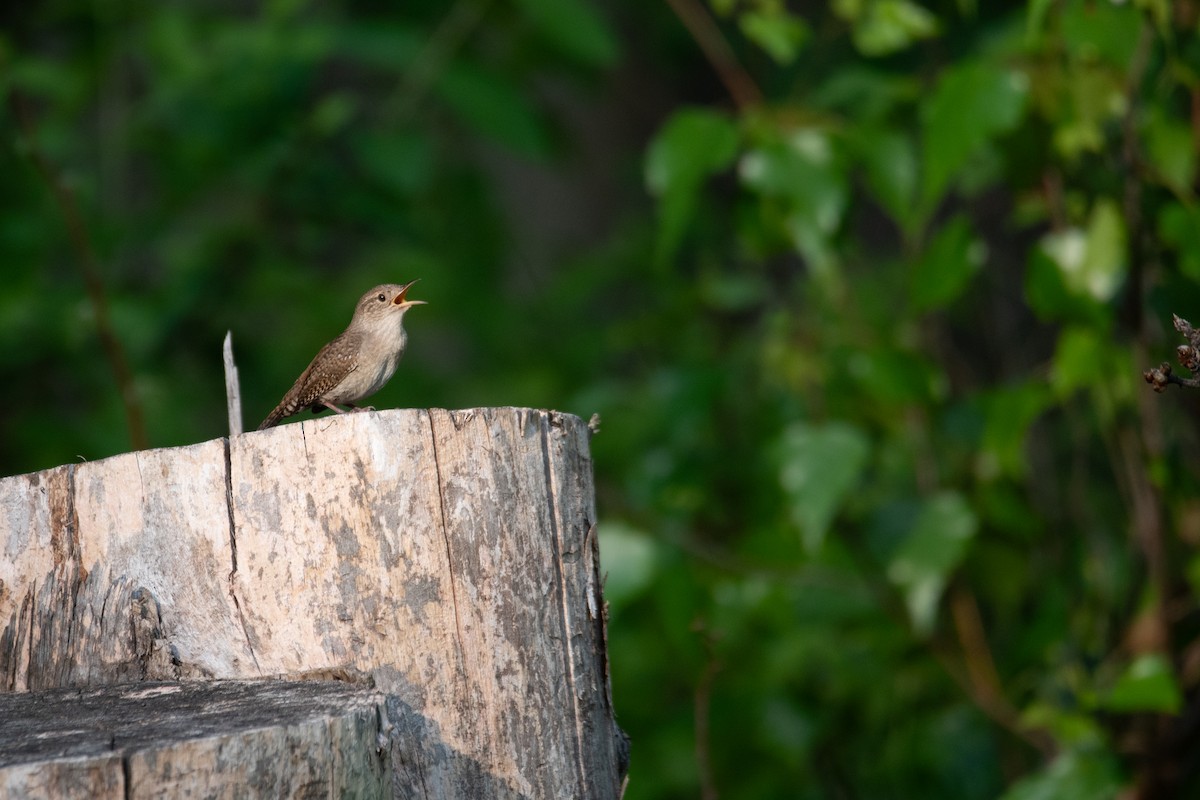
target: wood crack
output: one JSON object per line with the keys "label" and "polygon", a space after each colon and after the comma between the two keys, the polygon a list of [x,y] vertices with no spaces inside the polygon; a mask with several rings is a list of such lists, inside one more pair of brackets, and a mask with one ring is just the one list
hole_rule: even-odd
{"label": "wood crack", "polygon": [[455,571],[453,554],[451,549],[447,524],[446,501],[432,408],[425,412],[429,421],[430,433],[439,503],[440,527],[446,551],[447,569],[450,576],[450,589],[451,601],[455,619],[456,645],[458,650],[464,684],[464,694],[466,689],[465,683],[466,659],[464,645],[465,638],[463,629],[456,588],[457,578]]}
{"label": "wood crack", "polygon": [[236,529],[232,483],[231,440],[227,437],[222,440],[224,447],[224,476],[231,559],[231,570],[228,576],[228,592],[233,603],[247,648],[255,665],[256,670],[261,671],[236,589],[236,578],[238,571]]}
{"label": "wood crack", "polygon": [[34,644],[34,623],[37,605],[37,594],[38,584],[35,578],[31,582],[29,595],[30,601],[28,619],[27,661],[25,667],[24,689],[29,690],[34,688],[31,683],[35,671],[33,658]]}
{"label": "wood crack", "polygon": [[76,506],[76,489],[75,478],[76,468],[74,464],[68,464],[67,469],[67,511],[65,524],[67,531],[67,558],[81,563],[81,550],[78,529],[78,512]]}
{"label": "wood crack", "polygon": [[590,796],[587,780],[587,771],[583,756],[584,748],[584,733],[578,691],[573,649],[575,645],[570,616],[563,560],[564,555],[563,526],[560,516],[560,506],[562,499],[550,453],[550,422],[548,414],[543,413],[540,426],[544,473],[547,487],[548,517],[551,528],[551,539],[555,550],[553,560],[558,589],[558,609],[563,628],[564,655],[575,733],[573,741],[580,797]]}

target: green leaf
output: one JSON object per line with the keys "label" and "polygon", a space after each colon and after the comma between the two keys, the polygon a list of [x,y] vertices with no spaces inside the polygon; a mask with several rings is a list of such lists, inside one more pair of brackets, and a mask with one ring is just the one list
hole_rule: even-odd
{"label": "green leaf", "polygon": [[825,290],[835,292],[839,276],[837,269],[839,262],[839,255],[827,231],[821,231],[808,215],[796,211],[787,215],[784,228],[794,249],[805,260],[807,268]]}
{"label": "green leaf", "polygon": [[920,635],[927,635],[933,630],[939,601],[950,574],[958,567],[978,529],[977,517],[963,496],[954,491],[944,491],[926,501],[911,531],[891,559],[888,569],[888,578],[902,589],[914,628]]}
{"label": "green leaf", "polygon": [[738,138],[736,127],[727,116],[707,109],[693,108],[677,112],[649,145],[646,166],[646,183],[650,191],[657,195],[664,195],[681,186],[692,189],[706,177],[727,167],[736,153]]}
{"label": "green leaf", "polygon": [[915,308],[920,311],[942,308],[950,304],[960,296],[983,262],[986,250],[982,242],[975,238],[968,219],[962,215],[951,220],[931,241],[923,257],[915,265],[912,275],[910,295]]}
{"label": "green leaf", "polygon": [[803,19],[789,14],[780,9],[772,13],[761,11],[748,11],[739,17],[739,26],[745,36],[764,50],[773,60],[782,65],[791,63],[812,34]]}
{"label": "green leaf", "polygon": [[865,165],[868,186],[885,210],[906,230],[910,230],[915,216],[914,204],[918,177],[917,159],[912,140],[902,132],[888,130],[864,133],[857,153]]}
{"label": "green leaf", "polygon": [[766,196],[784,198],[794,212],[806,220],[823,235],[828,236],[840,225],[849,194],[846,178],[836,162],[827,134],[814,129],[802,129],[795,132],[784,142],[773,142],[748,151],[739,162],[739,176],[743,184]]}
{"label": "green leaf", "polygon": [[921,6],[908,0],[837,0],[834,5],[835,13],[853,24],[853,41],[859,51],[868,56],[885,56],[908,47],[917,41],[935,36],[938,31],[937,17]]}
{"label": "green leaf", "polygon": [[[80,75],[66,64],[55,59],[37,58],[27,58],[4,64],[3,75],[3,88],[19,89],[26,94],[50,99],[59,104],[70,105],[78,101],[89,85]],[[6,105],[5,112],[11,111]]]}
{"label": "green leaf", "polygon": [[890,413],[900,406],[924,404],[944,393],[944,377],[941,371],[921,354],[911,352],[895,347],[879,346],[859,351],[848,362],[848,372],[861,384],[861,392],[876,399],[881,407],[889,409]]}
{"label": "green leaf", "polygon": [[913,76],[903,73],[886,72],[860,64],[854,64],[830,76],[812,91],[810,101],[816,107],[832,111],[851,117],[860,124],[870,122],[879,123],[889,118],[898,106],[906,106],[922,95],[922,83]]}
{"label": "green leaf", "polygon": [[791,517],[800,529],[804,544],[811,553],[818,550],[822,544],[835,514],[857,484],[870,452],[870,444],[865,434],[855,426],[838,421],[819,426],[806,423],[795,423],[785,431],[780,441],[781,459],[779,479],[789,501]]}
{"label": "green leaf", "polygon": [[1105,306],[1096,303],[1091,298],[1077,294],[1066,285],[1063,272],[1049,254],[1042,248],[1033,248],[1029,254],[1029,268],[1026,276],[1025,289],[1029,307],[1042,318],[1048,320],[1060,320],[1064,319],[1079,320],[1095,325],[1102,325],[1105,318]]}
{"label": "green leaf", "polygon": [[1027,45],[1032,47],[1037,41],[1044,29],[1046,15],[1055,0],[1030,0],[1027,6],[1025,39]]}
{"label": "green leaf", "polygon": [[1168,41],[1171,35],[1169,30],[1172,8],[1172,0],[1134,0],[1134,7],[1144,10],[1155,25],[1160,35]]}
{"label": "green leaf", "polygon": [[623,606],[639,595],[652,583],[657,567],[657,551],[654,540],[643,531],[618,521],[600,523],[597,530],[601,552],[605,600],[617,607]]}
{"label": "green leaf", "polygon": [[1173,247],[1181,272],[1189,279],[1200,282],[1200,209],[1187,207],[1179,204],[1170,204],[1160,212],[1158,222],[1158,231],[1163,240]]}
{"label": "green leaf", "polygon": [[1070,0],[1064,4],[1061,19],[1061,35],[1069,48],[1072,56],[1080,61],[1094,61],[1100,58],[1123,71],[1129,69],[1137,47],[1138,33],[1142,23],[1141,14],[1134,3],[1118,3],[1114,2],[1092,3],[1085,0]]}
{"label": "green leaf", "polygon": [[425,45],[424,36],[418,29],[392,24],[348,23],[334,28],[334,48],[342,58],[387,70],[410,70]]}
{"label": "green leaf", "polygon": [[922,206],[927,212],[934,207],[957,173],[974,153],[993,138],[1014,128],[1023,116],[1028,90],[1028,80],[1023,73],[987,64],[969,62],[964,65],[948,69],[922,107],[922,154],[924,166],[922,186]]}
{"label": "green leaf", "polygon": [[699,300],[709,307],[726,311],[744,311],[760,306],[770,292],[770,287],[760,276],[743,272],[735,273],[723,273],[705,272],[697,282],[697,295]]}
{"label": "green leaf", "polygon": [[1165,657],[1159,654],[1143,654],[1134,660],[1115,684],[1100,701],[1100,707],[1119,712],[1158,712],[1170,714],[1178,713],[1182,705],[1182,695],[1171,666]]}
{"label": "green leaf", "polygon": [[1076,67],[1066,76],[1065,97],[1056,98],[1060,107],[1055,109],[1051,118],[1056,124],[1053,139],[1055,147],[1067,158],[1073,160],[1084,154],[1101,151],[1106,139],[1105,128],[1122,115],[1127,103],[1125,82],[1121,76],[1093,61],[1089,61]]}
{"label": "green leaf", "polygon": [[353,118],[357,110],[356,98],[348,92],[333,92],[321,98],[311,111],[309,118],[311,126],[314,132],[323,137],[331,136],[345,128]]}
{"label": "green leaf", "polygon": [[977,467],[983,478],[993,478],[1000,475],[1021,476],[1026,473],[1025,442],[1029,427],[1052,401],[1048,387],[1041,382],[1031,382],[992,390],[984,398],[985,425]]}
{"label": "green leaf", "polygon": [[1020,724],[1027,729],[1043,729],[1050,733],[1059,743],[1073,749],[1093,748],[1102,745],[1105,741],[1105,732],[1093,714],[1083,712],[1074,707],[1066,708],[1047,701],[1037,701],[1021,712]]}
{"label": "green leaf", "polygon": [[1105,341],[1091,328],[1077,326],[1066,329],[1060,334],[1051,372],[1050,381],[1056,395],[1062,398],[1067,396],[1079,389],[1090,386],[1103,371],[1106,361],[1104,349],[1112,344]]}
{"label": "green leaf", "polygon": [[539,115],[515,85],[499,77],[499,73],[488,72],[476,67],[457,63],[442,75],[437,86],[439,93],[464,122],[479,133],[528,156],[542,156],[550,150],[549,137]]}
{"label": "green leaf", "polygon": [[[1187,563],[1184,572],[1193,595],[1200,596],[1200,556],[1192,556],[1187,559]],[[0,323],[3,323],[3,318],[0,314]],[[3,330],[3,324],[0,324],[0,330]]]}
{"label": "green leaf", "polygon": [[525,15],[546,39],[563,53],[587,65],[602,67],[615,63],[620,54],[616,37],[607,23],[593,5],[583,0],[517,0],[517,4]]}
{"label": "green leaf", "polygon": [[1145,133],[1146,151],[1160,178],[1175,192],[1190,196],[1196,170],[1196,154],[1192,128],[1176,121],[1155,108],[1155,113],[1148,114]]}
{"label": "green leaf", "polygon": [[1116,759],[1104,750],[1070,751],[1060,754],[1043,770],[1018,781],[1002,796],[1000,800],[1114,800],[1121,795],[1124,785]]}
{"label": "green leaf", "polygon": [[364,173],[400,195],[410,195],[423,189],[430,181],[434,165],[431,143],[423,136],[414,132],[404,132],[385,134],[369,129],[352,138],[352,151]]}
{"label": "green leaf", "polygon": [[660,223],[658,253],[660,259],[669,257],[676,249],[687,225],[694,213],[703,182],[711,175],[728,167],[735,157],[738,144],[738,130],[727,116],[705,109],[684,109],[673,115],[649,146],[645,166],[645,179],[648,190],[660,199]]}
{"label": "green leaf", "polygon": [[1126,264],[1126,238],[1124,222],[1116,202],[1108,199],[1100,199],[1094,206],[1086,229],[1073,228],[1052,232],[1043,237],[1040,248],[1060,270],[1064,285],[1072,294],[1105,303],[1114,296],[1124,276]]}

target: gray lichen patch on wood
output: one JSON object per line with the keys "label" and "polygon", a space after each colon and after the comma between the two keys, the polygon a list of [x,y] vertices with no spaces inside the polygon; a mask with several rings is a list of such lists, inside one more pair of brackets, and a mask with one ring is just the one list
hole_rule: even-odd
{"label": "gray lichen patch on wood", "polygon": [[326,417],[183,448],[142,452],[0,481],[0,691],[190,677],[249,678],[342,670],[367,675],[438,740],[422,761],[425,780],[461,789],[470,775],[485,775],[489,786],[526,797],[616,797],[628,747],[614,720],[608,677],[587,427],[576,417],[546,411],[503,409],[405,410]]}

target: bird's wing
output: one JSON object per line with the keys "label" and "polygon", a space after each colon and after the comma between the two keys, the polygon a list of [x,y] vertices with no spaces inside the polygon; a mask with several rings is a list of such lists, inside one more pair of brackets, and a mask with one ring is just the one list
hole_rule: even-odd
{"label": "bird's wing", "polygon": [[321,398],[339,384],[358,367],[357,354],[359,348],[348,342],[345,333],[324,346],[289,390],[278,405],[260,426],[259,430],[270,427],[287,417],[291,416],[306,408],[320,403]]}

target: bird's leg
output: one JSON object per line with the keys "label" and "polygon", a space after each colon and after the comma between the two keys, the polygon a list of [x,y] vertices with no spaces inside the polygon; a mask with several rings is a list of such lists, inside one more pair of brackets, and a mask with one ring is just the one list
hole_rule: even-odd
{"label": "bird's leg", "polygon": [[374,412],[376,409],[372,406],[357,406],[351,403],[346,403],[347,407],[353,412],[358,412],[367,411]]}
{"label": "bird's leg", "polygon": [[324,400],[320,400],[320,403],[330,409],[339,414],[345,413],[342,409],[335,405]]}

